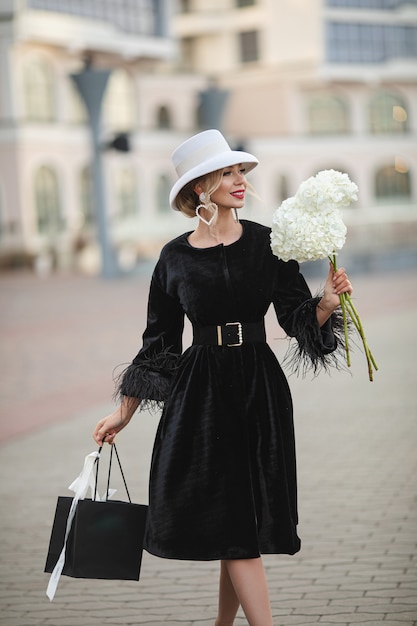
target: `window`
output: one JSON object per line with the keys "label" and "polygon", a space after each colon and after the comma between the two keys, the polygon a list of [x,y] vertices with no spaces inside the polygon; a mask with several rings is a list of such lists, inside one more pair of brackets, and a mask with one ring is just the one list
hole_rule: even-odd
{"label": "window", "polygon": [[406,199],[411,196],[411,190],[410,177],[408,169],[403,161],[392,166],[392,165],[383,167],[376,172],[375,181],[375,195],[379,200]]}
{"label": "window", "polygon": [[310,134],[315,135],[343,134],[349,132],[349,123],[348,106],[344,99],[338,96],[331,94],[317,94],[309,98],[307,106],[307,116],[308,130]]}
{"label": "window", "polygon": [[407,124],[408,118],[406,106],[400,97],[394,94],[385,92],[382,92],[375,95],[370,102],[369,113],[369,118],[370,132],[375,134],[392,133],[405,133],[408,129]]}
{"label": "window", "polygon": [[93,226],[95,214],[94,211],[94,198],[92,174],[90,166],[85,166],[80,173],[80,204],[82,215],[82,226],[87,227]]}
{"label": "window", "polygon": [[137,192],[135,172],[132,167],[126,167],[118,171],[116,180],[117,206],[117,217],[123,220],[124,219],[137,215]]}
{"label": "window", "polygon": [[28,120],[39,122],[51,122],[54,118],[54,100],[52,76],[52,71],[48,63],[42,60],[26,61],[23,72],[24,88],[24,103],[26,116]]}
{"label": "window", "polygon": [[38,231],[42,234],[53,235],[63,230],[64,223],[61,214],[58,181],[54,169],[42,165],[35,174],[35,201]]}
{"label": "window", "polygon": [[331,63],[382,63],[392,59],[417,59],[417,26],[364,23],[328,22],[326,26],[326,60]]}
{"label": "window", "polygon": [[158,2],[150,0],[32,0],[27,0],[28,7],[30,8],[82,16],[109,23],[117,29],[134,34],[151,36],[157,34],[162,10]]}
{"label": "window", "polygon": [[135,99],[132,78],[123,70],[115,70],[110,76],[103,103],[103,115],[107,128],[116,131],[128,131],[135,127]]}
{"label": "window", "polygon": [[240,59],[242,63],[246,63],[255,62],[259,60],[259,45],[258,40],[259,38],[258,31],[247,31],[239,34],[239,41]]}
{"label": "window", "polygon": [[169,194],[171,189],[172,183],[171,177],[166,174],[159,175],[159,178],[157,184],[157,207],[159,212],[165,212],[170,211],[169,202]]}
{"label": "window", "polygon": [[170,110],[167,106],[163,105],[158,109],[157,114],[157,128],[162,129],[169,129],[172,127]]}

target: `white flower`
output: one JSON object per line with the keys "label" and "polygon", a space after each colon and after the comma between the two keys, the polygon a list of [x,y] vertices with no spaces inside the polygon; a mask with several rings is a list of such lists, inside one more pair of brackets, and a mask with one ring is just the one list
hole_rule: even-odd
{"label": "white flower", "polygon": [[353,201],[357,199],[358,186],[351,182],[347,174],[331,170],[324,170],[301,184],[295,196],[285,200],[273,215],[271,238],[271,247],[274,254],[284,261],[292,259],[301,263],[326,258],[342,248],[345,242],[347,229],[343,222],[339,207],[348,206]]}
{"label": "white flower", "polygon": [[[357,187],[346,174],[332,170],[324,170],[301,184],[295,196],[285,200],[273,215],[271,234],[271,247],[274,254],[284,261],[295,260],[299,262],[312,261],[329,257],[335,272],[337,271],[336,258],[336,251],[341,249],[345,243],[346,229],[339,208],[348,206],[353,201],[357,200]],[[350,353],[348,337],[348,325],[347,316],[351,319],[361,338],[367,360],[369,380],[373,381],[373,368],[378,368],[366,340],[361,321],[349,293],[344,293],[339,296],[342,310],[347,364],[350,366]]]}

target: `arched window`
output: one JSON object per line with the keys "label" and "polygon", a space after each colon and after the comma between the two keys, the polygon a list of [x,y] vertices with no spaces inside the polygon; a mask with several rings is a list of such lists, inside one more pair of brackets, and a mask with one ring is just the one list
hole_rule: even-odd
{"label": "arched window", "polygon": [[24,103],[26,118],[32,121],[43,122],[50,122],[55,118],[54,105],[54,94],[52,70],[49,64],[44,60],[38,59],[25,62],[23,74],[24,86]]}
{"label": "arched window", "polygon": [[374,134],[393,133],[405,133],[408,129],[408,115],[405,103],[402,99],[395,94],[384,92],[380,92],[373,97],[370,103],[369,112],[369,118],[370,132]]}
{"label": "arched window", "polygon": [[126,167],[119,170],[117,174],[116,181],[117,207],[117,217],[122,220],[137,215],[137,188],[135,172],[132,167]]}
{"label": "arched window", "polygon": [[170,210],[169,201],[169,195],[172,184],[172,181],[170,176],[166,174],[161,174],[158,179],[157,186],[157,207],[159,212],[165,212]]}
{"label": "arched window", "polygon": [[307,119],[309,134],[316,135],[343,134],[349,132],[349,120],[348,105],[346,101],[340,97],[332,94],[317,94],[309,98],[307,106]]}
{"label": "arched window", "polygon": [[167,106],[163,105],[158,108],[157,114],[157,129],[170,129],[172,126],[170,109]]}
{"label": "arched window", "polygon": [[39,233],[44,234],[53,235],[62,230],[64,225],[61,213],[59,187],[57,177],[54,170],[45,166],[41,166],[36,172],[34,181],[35,189],[35,202],[37,218],[37,225]]}
{"label": "arched window", "polygon": [[94,204],[93,185],[91,168],[88,164],[80,171],[80,182],[79,186],[80,194],[80,204],[82,216],[82,227],[91,227],[94,223],[95,212],[94,211]]}
{"label": "arched window", "polygon": [[406,199],[411,197],[411,185],[409,172],[403,161],[394,165],[389,165],[381,168],[376,172],[375,179],[375,195],[378,200]]}
{"label": "arched window", "polygon": [[105,126],[109,129],[115,131],[127,131],[131,130],[135,127],[136,113],[133,81],[126,71],[120,69],[114,71],[110,76],[106,90],[103,103],[103,117]]}

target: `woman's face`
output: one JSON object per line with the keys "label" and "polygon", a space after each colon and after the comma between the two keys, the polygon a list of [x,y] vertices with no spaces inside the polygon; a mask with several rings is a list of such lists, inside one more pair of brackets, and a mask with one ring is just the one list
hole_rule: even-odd
{"label": "woman's face", "polygon": [[235,208],[240,208],[244,207],[246,186],[247,186],[245,174],[245,169],[241,163],[224,169],[222,175],[220,185],[211,195],[211,200],[220,208],[228,209]]}

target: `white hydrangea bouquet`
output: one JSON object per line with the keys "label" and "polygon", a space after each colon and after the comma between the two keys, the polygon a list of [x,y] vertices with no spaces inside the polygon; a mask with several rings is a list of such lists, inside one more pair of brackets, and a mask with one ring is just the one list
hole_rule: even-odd
{"label": "white hydrangea bouquet", "polygon": [[[273,215],[271,238],[271,247],[274,254],[284,261],[295,260],[300,263],[328,258],[337,271],[336,255],[345,243],[347,229],[342,219],[340,208],[349,206],[351,202],[357,201],[358,186],[350,180],[347,174],[332,170],[323,170],[301,184],[296,194],[283,202]],[[372,354],[367,343],[361,321],[349,294],[345,293],[340,296],[343,319],[347,366],[351,366],[348,331],[348,317],[351,319],[361,338],[368,365],[369,380],[373,381],[373,369],[378,369]]]}

